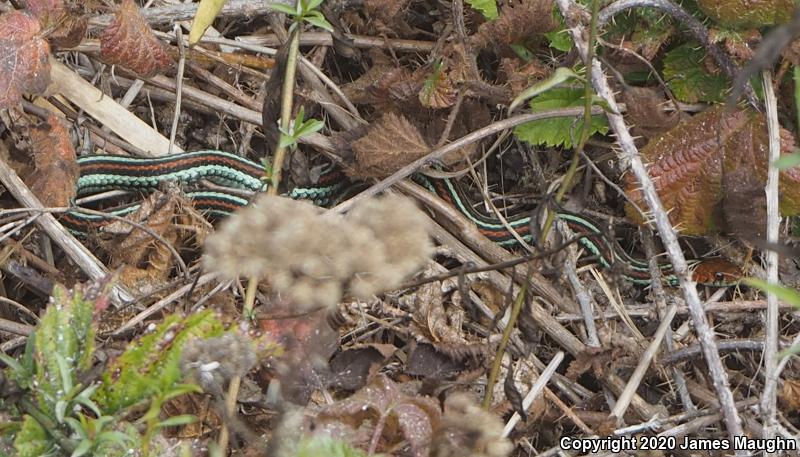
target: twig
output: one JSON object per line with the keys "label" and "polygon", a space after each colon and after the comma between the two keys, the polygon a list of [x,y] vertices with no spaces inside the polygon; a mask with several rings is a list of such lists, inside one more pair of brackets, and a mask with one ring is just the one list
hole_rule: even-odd
{"label": "twig", "polygon": [[498,345],[493,363],[487,378],[487,382],[482,405],[485,410],[488,410],[491,405],[494,387],[496,383],[504,358],[505,350],[518,317],[526,301],[528,280],[526,280],[523,285],[510,309],[509,319],[503,331],[501,339]]}
{"label": "twig", "polygon": [[[82,244],[76,239],[49,213],[44,213],[35,221],[40,228],[63,249],[68,256],[94,281],[99,281],[108,277],[109,273],[103,264]],[[19,203],[33,210],[42,210],[43,206],[39,200],[19,177],[14,170],[10,168],[4,160],[0,160],[0,181]],[[116,284],[112,287],[111,299],[117,307],[127,302],[134,298],[122,285]],[[6,147],[0,145],[0,150]]]}
{"label": "twig", "polygon": [[[767,309],[765,327],[765,344],[763,356],[765,367],[765,382],[761,402],[761,412],[764,428],[763,439],[774,439],[778,425],[776,417],[777,403],[777,388],[778,380],[777,361],[779,330],[779,320],[778,301],[775,294],[767,291]],[[762,72],[769,141],[769,148],[768,169],[766,190],[767,208],[767,224],[766,239],[767,243],[778,243],[780,218],[778,186],[779,182],[779,171],[773,164],[780,156],[780,138],[776,98],[773,87],[771,73],[768,69]],[[779,260],[779,254],[774,250],[768,250],[765,254],[765,260],[767,271],[767,279],[769,283],[778,284],[779,280],[778,272]]]}
{"label": "twig", "polygon": [[173,119],[170,133],[168,150],[167,154],[172,155],[181,111],[182,89],[186,58],[183,45],[182,34],[180,25],[175,24],[174,31],[178,45],[179,53],[177,72],[175,79],[176,81],[176,98]]}
{"label": "twig", "polygon": [[[523,400],[522,404],[524,409],[528,409],[533,402],[544,389],[547,383],[553,375],[560,364],[564,357],[564,353],[560,351],[555,354],[555,355],[546,368],[540,375]],[[521,418],[518,412],[514,412],[504,428],[502,435],[504,437],[509,435]]]}
{"label": "twig", "polygon": [[[733,395],[730,389],[726,372],[716,348],[714,335],[701,304],[698,293],[676,235],[639,154],[638,150],[619,110],[615,99],[598,61],[594,61],[590,73],[595,90],[605,101],[609,107],[606,116],[620,146],[619,158],[623,168],[630,167],[640,186],[646,202],[653,215],[654,221],[669,256],[690,312],[697,336],[702,346],[711,378],[721,406],[722,412],[731,440],[735,437],[743,435],[741,420],[736,410]],[[568,29],[581,56],[586,57],[589,47],[583,38],[584,34],[583,26],[578,23],[570,12],[571,8],[579,8],[572,0],[557,0],[557,4],[568,25]],[[748,455],[744,450],[736,450],[737,455]]]}
{"label": "twig", "polygon": [[658,351],[663,339],[675,316],[677,307],[673,304],[667,310],[650,344],[647,349],[642,355],[622,394],[618,398],[616,403],[610,414],[611,418],[618,420],[622,419],[630,403],[631,396],[637,391],[645,375],[647,370]]}
{"label": "twig", "polygon": [[201,275],[195,283],[187,284],[150,306],[146,309],[112,332],[109,336],[114,337],[121,336],[143,322],[149,317],[159,312],[169,304],[179,299],[196,284],[197,287],[202,286],[218,277],[219,276],[215,273]]}

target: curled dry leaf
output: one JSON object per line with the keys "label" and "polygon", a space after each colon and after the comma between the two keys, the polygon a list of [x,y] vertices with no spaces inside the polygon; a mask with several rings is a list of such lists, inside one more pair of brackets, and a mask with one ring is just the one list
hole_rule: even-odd
{"label": "curled dry leaf", "polygon": [[393,113],[387,113],[382,116],[380,120],[372,125],[363,137],[353,142],[352,147],[355,154],[355,165],[350,172],[354,177],[363,178],[382,178],[388,176],[402,167],[428,153],[430,149],[417,128],[404,117]]}
{"label": "curled dry leaf", "polygon": [[77,46],[86,34],[88,23],[88,17],[80,10],[83,5],[78,2],[71,2],[66,6],[63,0],[26,0],[26,10],[39,20],[42,29],[52,29],[47,35],[47,39],[54,47],[70,47]]}
{"label": "curled dry leaf", "polygon": [[[648,172],[665,207],[669,211],[671,223],[687,235],[700,235],[719,230],[724,226],[720,205],[723,198],[723,176],[733,173],[746,174],[763,187],[766,182],[767,167],[768,137],[765,118],[762,114],[747,110],[726,111],[724,106],[718,106],[709,109],[679,124],[669,131],[651,140],[641,153],[649,164]],[[781,212],[786,216],[800,213],[800,169],[792,168],[781,172],[780,202]],[[626,175],[625,188],[627,195],[642,208],[646,207],[640,190],[632,175]],[[792,135],[783,129],[781,135],[782,150],[787,153],[794,149]],[[626,205],[626,213],[634,220],[641,223],[643,219],[631,205]]]}
{"label": "curled dry leaf", "polygon": [[666,101],[656,91],[650,88],[642,87],[630,87],[623,92],[623,98],[626,104],[627,110],[627,118],[634,127],[634,134],[643,136],[649,138],[673,128],[680,120],[680,111],[665,112],[662,108],[662,104]]}
{"label": "curled dry leaf", "polygon": [[101,47],[101,58],[111,64],[122,66],[144,77],[151,76],[171,66],[173,62],[164,46],[155,36],[140,14],[139,9],[133,0],[123,0],[122,4],[113,21],[103,32],[100,37]]}
{"label": "curled dry leaf", "polygon": [[0,15],[0,109],[7,108],[17,105],[21,100],[22,94],[28,93],[41,94],[47,87],[50,81],[49,45],[40,35],[40,25],[36,18],[23,11],[14,11]]}
{"label": "curled dry leaf", "polygon": [[552,0],[521,0],[504,5],[497,20],[486,22],[480,25],[476,34],[471,37],[472,45],[479,49],[483,49],[492,44],[496,46],[501,45],[505,46],[520,42],[534,35],[554,31],[557,25],[552,14],[554,4]]}
{"label": "curled dry leaf", "polygon": [[79,170],[76,160],[76,154],[70,139],[69,133],[58,117],[51,113],[46,122],[32,129],[31,136],[35,166],[35,169],[30,187],[45,207],[67,207],[75,196],[75,184],[79,176]]}
{"label": "curled dry leaf", "polygon": [[381,437],[379,451],[387,451],[405,440],[411,448],[411,455],[420,457],[429,455],[428,451],[434,430],[438,428],[441,413],[437,402],[427,397],[409,395],[401,391],[398,385],[384,375],[380,374],[374,377],[368,385],[350,397],[324,407],[317,417],[316,430],[320,433],[328,433],[344,439],[352,444],[367,444],[353,441],[359,429],[368,427]]}

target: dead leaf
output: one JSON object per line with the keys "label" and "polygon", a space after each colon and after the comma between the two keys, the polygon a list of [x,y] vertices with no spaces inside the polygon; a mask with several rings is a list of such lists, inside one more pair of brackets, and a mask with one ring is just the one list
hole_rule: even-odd
{"label": "dead leaf", "polygon": [[77,164],[76,154],[71,141],[69,133],[56,114],[50,114],[47,121],[31,130],[31,136],[35,167],[31,189],[46,207],[62,207],[69,206],[71,201],[75,196],[75,185],[79,176],[79,168]]}
{"label": "dead leaf", "polygon": [[50,67],[49,60],[50,46],[39,34],[41,30],[38,20],[27,12],[21,11],[14,11],[0,15],[0,109],[8,108],[17,105],[21,100],[22,94],[40,94],[46,89],[50,81]]}
{"label": "dead leaf", "polygon": [[[723,176],[729,173],[745,173],[764,186],[766,179],[768,142],[765,118],[762,114],[747,110],[726,111],[725,106],[716,106],[680,123],[674,128],[650,141],[640,152],[648,163],[648,172],[665,207],[670,213],[670,222],[687,235],[700,235],[719,230],[723,224],[719,205],[723,198]],[[800,167],[781,171],[781,212],[787,216],[800,213]],[[641,208],[646,208],[640,189],[631,174],[625,177],[626,194]],[[793,140],[790,133],[782,130],[782,149],[786,154],[793,149]],[[631,219],[643,223],[642,218],[631,205],[626,205],[626,212]]]}
{"label": "dead leaf", "polygon": [[785,379],[779,396],[779,400],[785,408],[794,413],[800,410],[800,379]]}
{"label": "dead leaf", "polygon": [[355,166],[347,172],[357,178],[383,178],[428,153],[430,149],[417,128],[404,117],[391,113],[387,113],[382,116],[380,120],[371,125],[366,134],[351,144],[355,155]]}
{"label": "dead leaf", "polygon": [[122,4],[113,21],[102,33],[100,37],[101,47],[101,58],[110,64],[123,66],[143,77],[151,76],[170,67],[173,62],[162,43],[155,36],[140,14],[138,6],[131,0],[123,0]]}
{"label": "dead leaf", "polygon": [[623,91],[623,99],[626,104],[627,109],[626,116],[630,122],[634,127],[634,134],[649,138],[675,127],[680,120],[680,111],[667,112],[662,109],[662,105],[666,100],[658,94],[655,90],[645,87],[630,87]]}
{"label": "dead leaf", "polygon": [[77,46],[82,40],[86,33],[88,24],[88,18],[82,11],[84,4],[80,2],[71,2],[66,6],[63,0],[26,0],[26,9],[38,19],[42,29],[50,30],[45,38],[56,48]]}
{"label": "dead leaf", "polygon": [[419,100],[422,105],[427,108],[437,109],[446,108],[454,105],[457,97],[457,92],[449,76],[449,72],[438,66],[426,79],[423,87],[419,92]]}
{"label": "dead leaf", "polygon": [[437,402],[427,397],[410,395],[402,392],[398,385],[380,373],[365,387],[350,397],[322,408],[317,418],[317,428],[321,431],[338,431],[338,434],[349,429],[353,434],[358,428],[368,427],[381,437],[378,452],[387,451],[405,440],[411,448],[411,456],[427,456],[433,432],[439,425],[441,413]]}
{"label": "dead leaf", "polygon": [[495,46],[505,46],[516,43],[537,34],[541,34],[555,30],[557,24],[553,19],[552,13],[554,4],[552,0],[523,0],[512,2],[508,4],[504,4],[497,19],[493,21],[487,21],[480,25],[476,34],[471,37],[471,44],[478,49],[483,49],[491,44]]}
{"label": "dead leaf", "polygon": [[329,385],[338,389],[354,391],[366,385],[367,379],[377,371],[382,366],[384,361],[398,349],[394,345],[384,344],[369,344],[352,347],[337,354],[330,361],[329,366],[331,373],[331,378]]}

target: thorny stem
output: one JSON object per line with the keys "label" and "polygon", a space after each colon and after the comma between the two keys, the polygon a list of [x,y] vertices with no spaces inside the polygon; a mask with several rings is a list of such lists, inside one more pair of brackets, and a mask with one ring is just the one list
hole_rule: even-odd
{"label": "thorny stem", "polygon": [[502,363],[504,353],[512,332],[515,327],[515,323],[525,301],[528,282],[530,278],[530,273],[524,282],[511,308],[509,320],[504,329],[487,382],[483,403],[483,409],[488,410],[491,404],[493,388],[497,381]]}
{"label": "thorny stem", "polygon": [[[595,55],[595,46],[597,34],[597,20],[599,9],[599,0],[591,0],[592,10],[589,35],[588,41],[589,45],[585,63],[587,70],[587,76],[584,83],[584,103],[583,124],[581,130],[579,140],[575,147],[570,165],[555,197],[555,202],[560,203],[570,188],[573,180],[577,172],[579,163],[586,144],[590,136],[591,127],[593,92],[591,81],[589,76],[592,62]],[[549,210],[541,232],[539,245],[543,246],[546,240],[551,227],[555,218],[555,212]]]}
{"label": "thorny stem", "polygon": [[[289,52],[287,59],[286,72],[284,76],[284,82],[282,90],[281,117],[281,130],[288,131],[291,122],[292,106],[300,39],[300,24],[297,24],[290,37]],[[279,185],[281,177],[281,172],[286,154],[286,147],[282,147],[279,142],[276,149],[272,166],[271,179],[271,184],[268,190],[268,195],[272,196],[277,195]]]}
{"label": "thorny stem", "polygon": [[[609,108],[605,114],[621,148],[618,155],[623,167],[630,167],[641,187],[645,200],[653,215],[653,220],[666,249],[683,293],[704,355],[728,433],[731,438],[743,435],[742,423],[735,406],[734,398],[729,386],[728,377],[716,347],[714,335],[706,316],[686,261],[668,216],[659,198],[654,185],[646,170],[632,136],[621,115],[616,101],[598,62],[593,62],[589,72],[595,91],[605,100]],[[571,0],[557,0],[557,4],[568,25],[568,29],[579,52],[585,55],[588,50],[588,45],[582,35],[583,28],[571,12],[571,8],[581,8]],[[744,450],[736,450],[736,455],[748,455]]]}

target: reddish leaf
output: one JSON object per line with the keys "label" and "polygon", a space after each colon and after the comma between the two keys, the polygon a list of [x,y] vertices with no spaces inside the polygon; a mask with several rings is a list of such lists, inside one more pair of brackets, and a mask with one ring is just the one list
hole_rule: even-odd
{"label": "reddish leaf", "polygon": [[86,34],[88,22],[87,18],[80,9],[81,4],[71,3],[68,8],[62,0],[27,0],[25,9],[39,20],[42,29],[52,29],[46,37],[51,44],[56,47],[70,47],[77,46]]}
{"label": "reddish leaf", "polygon": [[439,426],[441,413],[436,402],[427,397],[407,395],[401,391],[398,385],[383,375],[378,375],[365,387],[348,398],[324,407],[317,418],[320,431],[336,433],[340,435],[349,433],[354,434],[368,423],[377,428],[372,432],[381,435],[382,448],[389,449],[405,440],[410,444],[412,456],[425,456],[432,437],[433,430]]}
{"label": "reddish leaf", "polygon": [[[768,141],[766,121],[763,115],[749,110],[726,111],[722,105],[708,109],[652,140],[641,152],[646,161],[650,162],[648,170],[663,204],[670,213],[670,221],[684,233],[690,235],[701,235],[720,229],[724,223],[720,202],[723,198],[723,178],[730,174],[735,174],[739,180],[746,176],[752,181],[751,186],[764,186],[766,180]],[[781,210],[785,216],[800,213],[800,169],[789,169],[781,173]],[[641,192],[632,176],[628,175],[625,182],[626,192],[640,208],[646,208]],[[787,153],[793,149],[793,140],[789,131],[781,131],[782,150]],[[628,204],[627,209],[628,217],[641,222],[641,216]]]}
{"label": "reddish leaf", "polygon": [[51,114],[46,122],[32,130],[31,135],[34,158],[36,168],[33,176],[33,180],[30,186],[32,190],[46,207],[57,207],[68,206],[75,195],[75,184],[80,174],[76,160],[76,155],[67,130],[56,115]]}
{"label": "reddish leaf", "polygon": [[132,0],[124,0],[114,20],[103,32],[100,38],[101,44],[101,57],[108,63],[122,66],[144,77],[151,76],[172,66],[172,60],[164,46],[155,36],[140,14],[139,9]]}
{"label": "reddish leaf", "polygon": [[0,16],[0,109],[11,107],[19,103],[23,93],[41,93],[46,89],[50,81],[50,73],[49,56],[50,48],[47,42],[37,35],[40,31],[40,26],[37,20],[26,12],[14,11]]}

